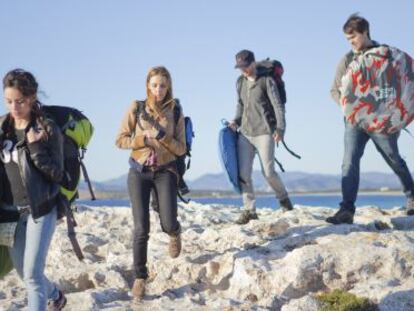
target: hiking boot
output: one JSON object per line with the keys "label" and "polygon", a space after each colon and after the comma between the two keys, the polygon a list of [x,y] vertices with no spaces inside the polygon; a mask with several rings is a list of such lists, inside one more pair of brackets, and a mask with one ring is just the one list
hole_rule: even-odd
{"label": "hiking boot", "polygon": [[407,210],[407,215],[412,216],[410,215],[414,215],[414,198],[409,198],[408,197],[406,206]]}
{"label": "hiking boot", "polygon": [[348,208],[343,208],[341,205],[341,208],[334,214],[336,215],[326,218],[326,222],[334,224],[343,224],[341,223],[351,224],[353,223],[354,213],[355,213],[352,209]]}
{"label": "hiking boot", "polygon": [[132,289],[132,293],[133,297],[137,300],[142,300],[145,295],[145,279],[139,278],[141,279],[135,279]]}
{"label": "hiking boot", "polygon": [[65,306],[67,302],[67,300],[62,290],[59,290],[59,295],[57,299],[49,301],[48,304],[47,310],[50,311],[57,311],[62,310]]}
{"label": "hiking boot", "polygon": [[175,258],[177,258],[179,255],[181,251],[181,235],[179,234],[177,235],[171,235],[170,238],[169,247],[169,251],[170,257]]}
{"label": "hiking boot", "polygon": [[247,224],[250,220],[254,220],[258,219],[256,212],[247,210],[243,211],[239,218],[236,220],[236,224],[242,225]]}
{"label": "hiking boot", "polygon": [[284,199],[279,201],[280,204],[280,208],[281,206],[283,212],[284,212],[288,211],[293,210],[293,206],[289,198],[288,197]]}

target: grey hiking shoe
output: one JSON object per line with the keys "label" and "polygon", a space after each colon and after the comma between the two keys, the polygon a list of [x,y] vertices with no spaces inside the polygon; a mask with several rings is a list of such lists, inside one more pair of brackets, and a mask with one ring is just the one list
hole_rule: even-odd
{"label": "grey hiking shoe", "polygon": [[288,211],[293,210],[293,206],[289,198],[285,198],[285,199],[279,201],[280,205],[281,209],[282,207],[283,212],[284,212]]}
{"label": "grey hiking shoe", "polygon": [[258,219],[256,212],[247,210],[245,210],[245,212],[244,210],[238,219],[237,219],[235,223],[241,225],[247,224],[250,220],[254,220]]}
{"label": "grey hiking shoe", "polygon": [[341,208],[336,212],[334,216],[329,217],[325,220],[329,223],[336,224],[340,224],[344,223],[349,224],[353,224],[354,213],[355,213],[352,209],[348,208],[343,208],[341,205]]}
{"label": "grey hiking shoe", "polygon": [[132,293],[133,297],[137,300],[142,300],[145,295],[145,279],[135,279],[132,289]]}
{"label": "grey hiking shoe", "polygon": [[410,215],[414,215],[414,198],[409,198],[408,197],[406,206],[407,210],[407,215],[412,216]]}

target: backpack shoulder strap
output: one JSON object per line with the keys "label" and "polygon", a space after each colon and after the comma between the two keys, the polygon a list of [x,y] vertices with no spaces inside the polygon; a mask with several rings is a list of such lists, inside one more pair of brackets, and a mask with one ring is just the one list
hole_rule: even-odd
{"label": "backpack shoulder strap", "polygon": [[244,77],[241,75],[240,75],[237,80],[236,83],[237,92],[240,98],[242,86],[243,85],[243,81]]}
{"label": "backpack shoulder strap", "polygon": [[135,101],[137,106],[136,109],[136,117],[135,115],[136,121],[141,130],[144,130],[142,126],[140,121],[140,117],[145,111],[145,101],[146,100],[142,101],[137,100]]}
{"label": "backpack shoulder strap", "polygon": [[144,100],[136,100],[135,102],[137,107],[136,108],[136,112],[137,116],[142,113],[145,108],[146,101]]}
{"label": "backpack shoulder strap", "polygon": [[179,99],[174,99],[175,104],[173,109],[174,111],[174,120],[175,124],[178,124],[179,119],[182,111],[182,107],[181,107]]}
{"label": "backpack shoulder strap", "polygon": [[352,62],[356,59],[357,59],[357,54],[352,50],[350,50],[345,56],[345,61],[344,65],[346,69],[347,69]]}

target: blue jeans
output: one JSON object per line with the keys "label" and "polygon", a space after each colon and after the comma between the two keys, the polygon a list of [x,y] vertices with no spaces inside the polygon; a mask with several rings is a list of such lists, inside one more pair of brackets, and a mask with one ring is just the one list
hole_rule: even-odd
{"label": "blue jeans", "polygon": [[19,220],[16,230],[15,241],[14,246],[9,249],[12,261],[20,277],[24,280],[28,294],[28,310],[33,311],[42,311],[46,310],[47,303],[48,299],[56,300],[59,296],[58,288],[45,277],[44,272],[46,259],[50,243],[55,229],[57,217],[57,210],[55,207],[50,213],[35,220],[29,215],[22,216]]}
{"label": "blue jeans", "polygon": [[342,194],[343,200],[341,204],[342,208],[347,208],[355,210],[355,203],[359,186],[360,172],[360,159],[362,158],[366,144],[371,139],[379,152],[390,167],[398,177],[403,187],[403,191],[407,197],[414,197],[414,187],[413,180],[405,161],[400,156],[397,143],[400,133],[388,134],[368,133],[358,127],[345,122],[345,130],[344,141],[345,145],[343,162],[342,167]]}

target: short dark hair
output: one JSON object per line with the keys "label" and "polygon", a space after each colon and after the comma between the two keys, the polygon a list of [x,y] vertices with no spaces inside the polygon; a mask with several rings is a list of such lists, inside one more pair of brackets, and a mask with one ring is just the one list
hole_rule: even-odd
{"label": "short dark hair", "polygon": [[358,13],[353,13],[347,20],[343,26],[343,32],[346,34],[350,34],[354,32],[363,33],[367,31],[368,38],[370,39],[369,22],[364,18],[358,15]]}

